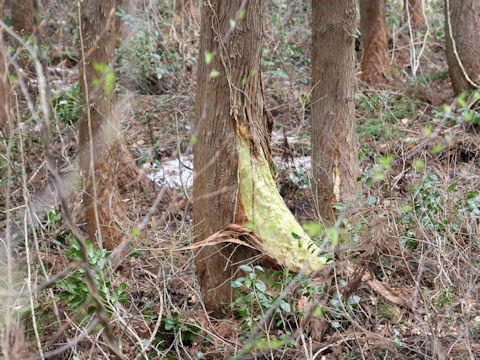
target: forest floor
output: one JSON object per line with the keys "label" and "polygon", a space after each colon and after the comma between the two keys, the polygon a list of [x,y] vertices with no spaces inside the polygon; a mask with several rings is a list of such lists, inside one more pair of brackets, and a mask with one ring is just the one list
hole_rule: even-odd
{"label": "forest floor", "polygon": [[[211,318],[202,305],[195,273],[193,251],[181,249],[191,244],[193,228],[191,211],[193,114],[199,21],[196,11],[188,11],[186,22],[179,22],[178,14],[162,13],[163,20],[150,25],[162,31],[150,54],[143,54],[142,29],[120,55],[139,64],[144,56],[161,53],[160,62],[133,75],[125,71],[131,63],[118,61],[118,96],[128,147],[145,173],[159,185],[157,191],[166,186],[171,188],[165,209],[153,214],[144,230],[131,243],[122,263],[113,273],[106,264],[107,253],[92,247],[88,250],[111,316],[111,325],[128,359],[223,359],[236,358],[305,359],[480,359],[480,194],[480,117],[471,99],[454,97],[448,74],[439,8],[428,8],[432,36],[424,38],[425,28],[411,34],[390,18],[389,26],[393,73],[385,84],[372,87],[357,81],[356,112],[361,172],[361,200],[341,223],[340,244],[324,287],[315,279],[302,279],[284,298],[271,318],[257,329],[263,315],[295,277],[286,270],[276,275],[276,283],[265,292],[248,285],[226,319]],[[319,223],[310,189],[310,50],[308,6],[283,7],[284,1],[274,1],[269,7],[269,20],[263,66],[267,106],[275,120],[271,143],[279,189],[289,208],[303,224]],[[78,251],[68,243],[71,236],[48,192],[49,175],[46,170],[37,128],[21,99],[19,125],[24,133],[24,152],[17,151],[17,161],[26,163],[13,171],[18,176],[12,187],[12,210],[24,204],[20,170],[26,168],[28,193],[34,203],[54,205],[38,216],[37,241],[32,262],[25,246],[17,247],[18,268],[28,268],[32,287],[54,276],[78,261]],[[13,342],[27,355],[42,346],[46,352],[80,335],[92,320],[86,287],[79,271],[74,271],[39,294],[20,312],[22,330]],[[52,103],[55,113],[52,148],[63,174],[75,169],[79,96],[75,80],[78,70],[69,37],[50,55],[49,80],[54,94]],[[146,216],[157,194],[136,189],[122,195],[130,220],[137,225]],[[66,353],[55,358],[107,358],[100,331],[94,331]],[[83,228],[81,192],[73,189],[68,202],[78,224]],[[311,302],[321,306],[309,322],[304,317]],[[36,85],[34,72],[26,73],[32,92]],[[244,270],[257,276],[262,270],[252,268]],[[397,4],[388,11],[401,14]],[[149,346],[144,356],[139,348]]]}

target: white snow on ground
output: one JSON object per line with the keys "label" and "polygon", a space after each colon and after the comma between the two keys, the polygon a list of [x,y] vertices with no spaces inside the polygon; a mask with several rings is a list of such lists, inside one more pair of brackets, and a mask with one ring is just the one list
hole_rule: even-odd
{"label": "white snow on ground", "polygon": [[[164,161],[159,164],[155,164],[145,163],[143,166],[146,171],[147,176],[158,184],[180,189],[191,189],[193,185],[193,170],[193,155],[185,155],[180,157],[180,161],[176,159]],[[292,181],[298,182],[293,172],[309,174],[311,169],[311,160],[309,156],[304,156],[289,160],[288,164],[282,161],[281,157],[274,157],[274,161],[279,170],[290,168],[289,176],[291,177]]]}
{"label": "white snow on ground", "polygon": [[158,184],[181,189],[181,188],[190,189],[193,185],[193,162],[193,155],[185,155],[180,157],[180,159],[175,159],[164,161],[159,164],[154,164],[146,163],[142,166],[146,169],[147,176]]}

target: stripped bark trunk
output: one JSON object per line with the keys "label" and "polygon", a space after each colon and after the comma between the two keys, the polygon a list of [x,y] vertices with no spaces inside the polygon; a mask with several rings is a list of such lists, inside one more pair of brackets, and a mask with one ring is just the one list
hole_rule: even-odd
{"label": "stripped bark trunk", "polygon": [[115,0],[83,0],[81,4],[82,31],[84,36],[84,52],[90,55],[85,60],[85,69],[81,75],[81,93],[86,100],[85,113],[79,129],[79,163],[86,179],[85,192],[83,199],[89,235],[92,242],[96,239],[100,246],[110,250],[120,243],[123,235],[120,225],[126,222],[126,217],[118,190],[115,171],[118,166],[118,160],[121,139],[120,128],[117,117],[113,115],[114,94],[112,62],[114,56],[115,40],[114,12],[115,6]]}
{"label": "stripped bark trunk", "polygon": [[[195,117],[198,139],[194,149],[194,161],[193,212],[197,240],[201,240],[222,229],[231,223],[239,222],[242,212],[237,201],[238,177],[238,156],[236,150],[235,132],[237,127],[236,121],[258,123],[257,137],[264,137],[256,140],[260,143],[265,143],[266,135],[266,126],[262,126],[263,122],[260,76],[260,60],[264,22],[264,1],[247,2],[244,18],[240,21],[231,37],[227,40],[225,53],[218,43],[218,36],[224,38],[230,27],[229,19],[233,19],[241,4],[239,0],[226,1],[214,0],[211,6],[205,4],[202,10],[200,50],[195,104]],[[197,275],[201,286],[203,299],[208,309],[220,316],[224,307],[232,302],[232,289],[229,283],[235,271],[230,262],[236,263],[249,258],[252,254],[244,248],[220,245],[201,249],[196,255]],[[205,60],[206,53],[218,50],[210,65]],[[220,71],[219,75],[213,79],[210,74],[212,70]],[[247,94],[253,96],[247,103]],[[242,85],[243,78],[248,82]],[[240,91],[246,89],[246,94]],[[246,119],[247,114],[252,118]],[[255,69],[257,75],[252,74]]]}
{"label": "stripped bark trunk", "polygon": [[[445,18],[446,50],[450,76],[455,94],[463,92],[469,92],[480,85],[479,77],[480,77],[480,0],[445,0]],[[449,7],[450,12],[446,11]]]}
{"label": "stripped bark trunk", "polygon": [[388,44],[386,20],[386,7],[385,0],[360,0],[360,25],[362,49],[361,72],[361,80],[371,83],[381,83],[385,81],[385,75],[390,75],[390,68],[388,52]]}
{"label": "stripped bark trunk", "polygon": [[407,22],[409,18],[412,28],[419,28],[426,24],[426,20],[425,15],[423,9],[423,0],[404,0],[404,10],[405,14],[404,15]]}
{"label": "stripped bark trunk", "polygon": [[[294,271],[300,271],[304,265],[310,274],[325,264],[326,258],[312,257],[311,251],[316,248],[289,211],[278,192],[269,165],[269,135],[271,124],[265,112],[261,75],[261,63],[262,41],[265,25],[265,1],[212,0],[203,6],[195,107],[195,125],[197,141],[194,150],[193,214],[195,226],[195,241],[203,245],[202,241],[233,223],[239,225],[248,224],[261,245],[261,251],[280,265],[287,266]],[[202,246],[196,253],[197,276],[201,287],[202,297],[207,309],[217,316],[222,316],[227,305],[233,301],[233,292],[230,284],[242,263],[250,262],[252,257],[258,253],[246,246],[241,246],[237,244],[216,243],[211,246]]]}
{"label": "stripped bark trunk", "polygon": [[355,62],[354,33],[356,24],[355,19],[355,0],[337,0],[333,6],[331,1],[323,0],[312,0],[313,47],[312,68],[312,162],[315,196],[320,217],[331,222],[334,218],[332,207],[335,203],[354,197],[356,187],[356,179],[359,174],[355,119],[354,114]]}

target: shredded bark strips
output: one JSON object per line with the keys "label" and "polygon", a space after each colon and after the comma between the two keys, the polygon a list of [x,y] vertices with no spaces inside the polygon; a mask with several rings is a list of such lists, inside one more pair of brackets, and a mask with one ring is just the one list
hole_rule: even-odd
{"label": "shredded bark strips", "polygon": [[285,266],[298,273],[306,265],[306,273],[313,273],[319,270],[327,264],[329,258],[325,255],[317,256],[321,251],[305,232],[288,208],[278,192],[268,164],[262,152],[258,157],[252,157],[249,142],[238,133],[236,139],[239,164],[238,168],[239,174],[239,194],[249,226],[262,243],[264,252],[280,265]]}

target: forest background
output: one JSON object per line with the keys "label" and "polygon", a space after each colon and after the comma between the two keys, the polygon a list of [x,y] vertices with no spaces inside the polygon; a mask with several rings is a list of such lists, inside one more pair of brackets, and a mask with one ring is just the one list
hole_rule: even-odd
{"label": "forest background", "polygon": [[[480,4],[478,0],[356,1],[303,1],[122,1],[25,1],[2,1],[0,51],[0,170],[2,182],[0,244],[0,355],[7,359],[82,359],[93,358],[164,359],[435,359],[480,358],[479,258],[480,180],[479,144]],[[285,232],[287,249],[273,230],[257,227],[258,215],[248,215],[250,197],[276,204],[259,214]],[[272,191],[247,193],[264,179],[249,172],[249,163],[263,174],[273,172]],[[319,116],[328,98],[340,99],[345,102]],[[345,37],[325,39],[325,24]],[[281,206],[279,225],[269,215]],[[325,150],[333,143],[339,158]],[[320,164],[330,170],[323,180]],[[312,261],[306,254],[318,252]],[[330,89],[336,96],[321,93]]]}

